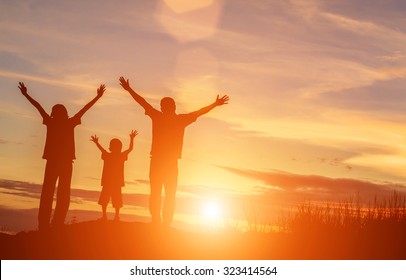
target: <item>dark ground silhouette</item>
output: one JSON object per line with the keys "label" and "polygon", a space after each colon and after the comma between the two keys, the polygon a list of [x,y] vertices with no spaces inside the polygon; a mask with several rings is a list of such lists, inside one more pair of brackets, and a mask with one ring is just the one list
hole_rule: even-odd
{"label": "dark ground silhouette", "polygon": [[309,232],[305,235],[282,233],[264,233],[252,232],[244,233],[236,231],[202,232],[189,232],[171,228],[167,229],[154,228],[151,224],[134,222],[94,221],[69,224],[63,228],[44,233],[36,231],[23,232],[13,235],[0,233],[0,259],[94,259],[98,260],[109,259],[152,259],[157,260],[180,259],[281,259],[351,259],[406,259],[406,243],[402,242],[403,234],[391,232],[389,236],[366,236],[362,233],[348,235],[339,233],[323,236]]}

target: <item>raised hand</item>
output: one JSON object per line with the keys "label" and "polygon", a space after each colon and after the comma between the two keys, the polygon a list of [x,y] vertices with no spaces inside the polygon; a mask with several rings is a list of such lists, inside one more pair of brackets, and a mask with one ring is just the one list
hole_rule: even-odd
{"label": "raised hand", "polygon": [[105,84],[102,84],[97,90],[97,96],[101,97],[104,93],[106,89],[106,88]]}
{"label": "raised hand", "polygon": [[23,82],[19,82],[19,86],[18,87],[20,90],[22,94],[39,112],[43,119],[45,119],[50,117],[45,111],[39,103],[29,95],[26,87],[24,83]]}
{"label": "raised hand", "polygon": [[98,143],[98,139],[97,135],[93,135],[95,136],[91,136],[90,142],[91,141],[97,144]]}
{"label": "raised hand", "polygon": [[132,130],[130,134],[130,138],[133,139],[134,139],[134,137],[138,135],[138,131],[134,130]]}
{"label": "raised hand", "polygon": [[129,91],[131,89],[128,78],[127,80],[123,77],[122,76],[119,78],[120,84],[125,90]]}
{"label": "raised hand", "polygon": [[103,95],[106,89],[106,86],[103,84],[101,84],[99,88],[97,90],[97,96],[95,97],[80,110],[75,116],[78,116],[76,117],[80,118],[96,103]]}
{"label": "raised hand", "polygon": [[220,98],[219,99],[219,95],[218,94],[215,102],[216,106],[220,106],[226,104],[228,104],[229,98],[229,96],[227,95],[225,95]]}
{"label": "raised hand", "polygon": [[26,95],[27,93],[27,89],[23,82],[19,82],[19,86],[18,87],[20,90],[22,94]]}

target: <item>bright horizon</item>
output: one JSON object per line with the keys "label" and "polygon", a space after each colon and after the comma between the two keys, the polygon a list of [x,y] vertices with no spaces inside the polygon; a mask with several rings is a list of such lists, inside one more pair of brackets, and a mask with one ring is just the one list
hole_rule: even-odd
{"label": "bright horizon", "polygon": [[190,2],[181,0],[123,1],[118,5],[109,1],[69,2],[68,1],[38,1],[1,2],[0,83],[0,158],[2,165],[0,169],[0,218],[5,218],[6,209],[17,215],[23,210],[39,208],[38,190],[15,182],[42,183],[45,164],[42,155],[46,130],[38,113],[20,93],[17,87],[19,81],[24,82],[30,94],[49,112],[54,103],[63,103],[71,116],[95,96],[98,85],[106,84],[106,94],[85,115],[75,131],[76,153],[72,182],[71,210],[100,211],[97,204],[102,166],[99,150],[88,139],[96,133],[105,148],[111,138],[119,138],[127,148],[131,129],[139,131],[125,168],[124,206],[122,213],[149,218],[146,201],[149,192],[148,175],[151,138],[151,122],[142,109],[120,86],[117,78],[124,76],[135,90],[158,109],[161,97],[170,96],[176,100],[178,113],[190,112],[212,103],[218,95],[230,95],[230,103],[213,110],[186,129],[180,169],[175,221],[194,224],[205,215],[222,215],[227,218],[243,217],[252,212],[275,216],[279,208],[291,208],[294,204],[305,200],[328,201],[348,198],[358,194],[366,199],[391,193],[394,189],[404,192],[406,184],[406,115],[404,111],[406,100],[406,26],[404,16],[406,5],[403,1],[342,1],[226,1],[202,0]]}

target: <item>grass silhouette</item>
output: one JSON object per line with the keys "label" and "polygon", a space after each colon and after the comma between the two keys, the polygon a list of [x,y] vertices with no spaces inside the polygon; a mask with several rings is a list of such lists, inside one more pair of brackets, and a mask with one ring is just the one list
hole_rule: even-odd
{"label": "grass silhouette", "polygon": [[309,232],[310,227],[320,234],[334,233],[351,234],[379,234],[385,234],[404,231],[406,224],[406,200],[405,196],[394,191],[390,197],[378,199],[376,196],[374,202],[364,205],[360,202],[360,198],[358,195],[355,200],[351,199],[347,201],[335,203],[327,203],[324,205],[311,204],[310,202],[300,204],[294,217],[288,221],[287,230],[296,233],[305,234]]}

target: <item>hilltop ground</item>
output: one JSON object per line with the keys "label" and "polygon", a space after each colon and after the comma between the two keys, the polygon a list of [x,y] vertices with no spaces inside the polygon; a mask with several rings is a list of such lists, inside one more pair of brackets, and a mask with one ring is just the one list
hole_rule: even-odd
{"label": "hilltop ground", "polygon": [[44,233],[36,231],[22,232],[14,235],[6,234],[0,234],[0,259],[94,259],[98,260],[107,259],[154,259],[158,260],[179,259],[325,259],[406,259],[406,242],[399,242],[402,236],[378,236],[367,238],[361,234],[347,235],[333,234],[322,237],[316,234],[310,234],[303,235],[284,233],[259,233],[255,232],[243,233],[234,231],[204,232],[197,233],[178,230],[172,228],[168,229],[156,228],[147,223],[102,221],[90,221],[67,225],[63,228]]}

